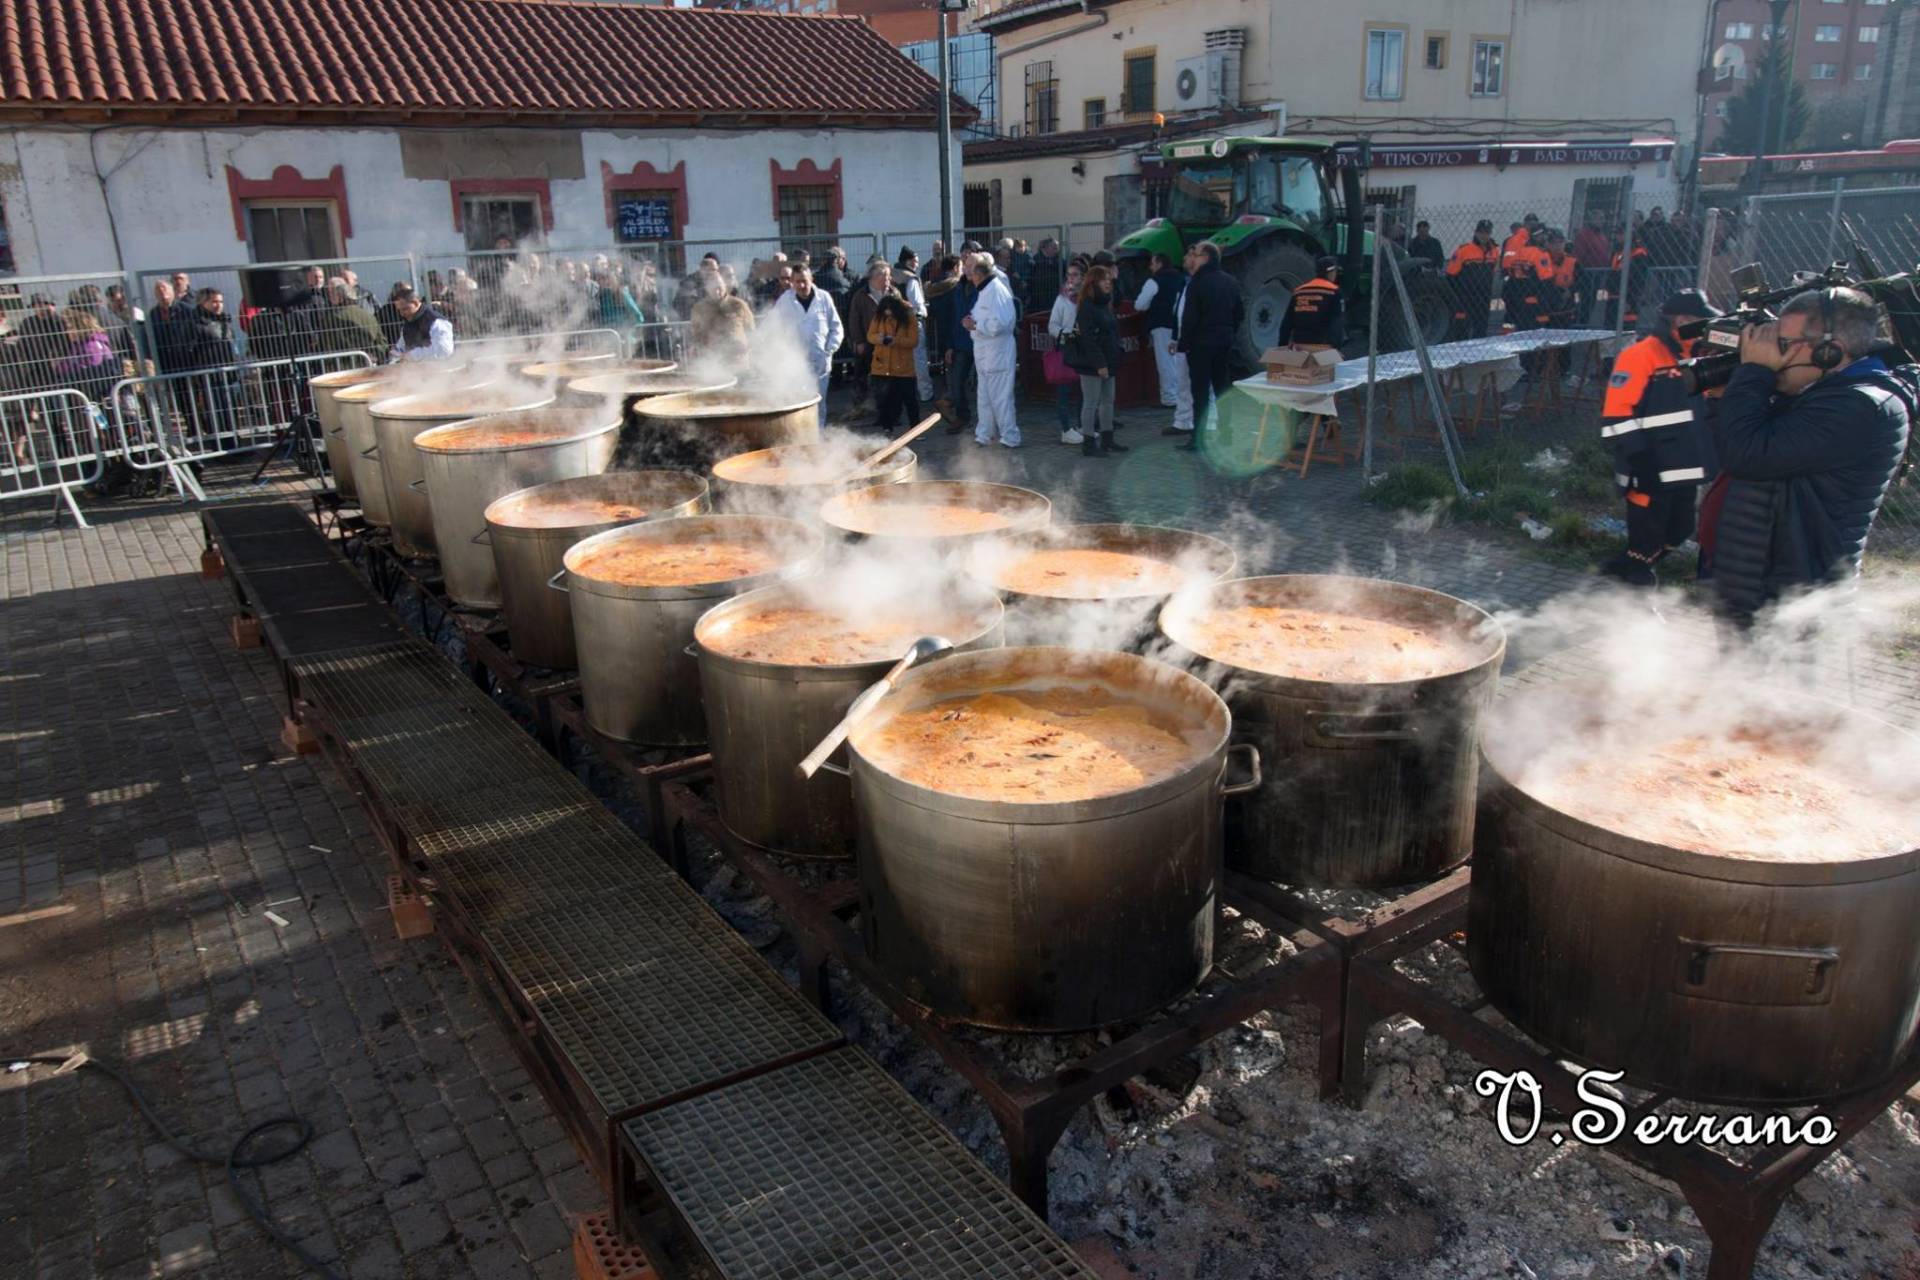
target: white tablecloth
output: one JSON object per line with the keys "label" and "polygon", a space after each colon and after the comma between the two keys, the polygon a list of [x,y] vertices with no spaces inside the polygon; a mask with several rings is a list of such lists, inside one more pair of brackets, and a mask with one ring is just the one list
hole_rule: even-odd
{"label": "white tablecloth", "polygon": [[[1438,344],[1428,347],[1429,358],[1437,373],[1459,368],[1496,371],[1502,378],[1502,390],[1520,376],[1519,355],[1528,352],[1615,340],[1622,337],[1609,330],[1579,329],[1540,329],[1485,338]],[[1267,381],[1264,371],[1233,384],[1264,405],[1274,405],[1305,413],[1337,418],[1336,397],[1344,392],[1365,388],[1369,361],[1363,356],[1336,365],[1333,381],[1309,386],[1294,386]],[[1418,356],[1410,350],[1379,355],[1376,375],[1382,383],[1420,376]]]}

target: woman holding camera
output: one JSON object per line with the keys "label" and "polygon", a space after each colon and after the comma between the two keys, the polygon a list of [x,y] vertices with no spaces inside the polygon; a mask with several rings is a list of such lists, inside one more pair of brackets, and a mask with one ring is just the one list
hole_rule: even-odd
{"label": "woman holding camera", "polygon": [[878,300],[873,318],[866,331],[866,341],[872,351],[870,375],[876,396],[876,423],[889,434],[893,435],[902,406],[907,411],[906,425],[911,426],[921,417],[914,356],[919,334],[919,323],[912,306],[896,293],[889,292]]}

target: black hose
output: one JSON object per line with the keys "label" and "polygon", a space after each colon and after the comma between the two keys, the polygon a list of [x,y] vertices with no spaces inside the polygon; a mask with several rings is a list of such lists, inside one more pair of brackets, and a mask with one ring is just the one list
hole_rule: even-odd
{"label": "black hose", "polygon": [[[286,1115],[267,1119],[246,1130],[223,1155],[206,1152],[191,1145],[168,1127],[136,1083],[117,1065],[89,1056],[80,1065],[106,1074],[130,1096],[137,1110],[166,1146],[195,1163],[224,1168],[230,1188],[247,1212],[273,1242],[296,1258],[308,1271],[327,1280],[345,1280],[344,1276],[314,1256],[280,1226],[244,1186],[239,1175],[242,1169],[257,1169],[286,1160],[306,1147],[313,1137],[311,1125],[300,1116]],[[296,1136],[278,1150],[255,1154],[248,1149],[260,1136],[278,1129],[291,1129]],[[0,1062],[62,1065],[71,1060],[69,1056],[51,1055],[17,1057],[0,1054]]]}

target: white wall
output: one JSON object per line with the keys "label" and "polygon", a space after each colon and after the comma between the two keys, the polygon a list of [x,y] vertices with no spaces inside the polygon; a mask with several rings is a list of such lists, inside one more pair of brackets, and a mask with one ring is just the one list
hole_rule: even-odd
{"label": "white wall", "polygon": [[[0,191],[20,275],[221,265],[247,262],[250,249],[235,233],[226,168],[231,163],[246,179],[268,179],[278,166],[291,165],[307,179],[324,179],[335,165],[343,165],[353,231],[346,246],[348,256],[456,254],[464,250],[447,182],[407,177],[398,132],[390,129],[129,130],[100,134],[96,146],[118,233],[118,257],[86,133],[55,128],[15,129],[0,145]],[[547,242],[561,248],[609,246],[614,232],[606,224],[601,160],[623,174],[644,159],[663,172],[686,162],[689,238],[771,237],[776,232],[769,160],[788,168],[807,158],[824,168],[842,160],[842,233],[915,230],[938,225],[937,151],[933,131],[903,130],[771,130],[747,133],[675,131],[587,131],[580,135],[584,177],[551,180],[554,223]],[[958,146],[952,172],[957,216],[960,189]]]}
{"label": "white wall", "polygon": [[[1074,9],[1042,22],[998,33],[1003,125],[1026,122],[1025,67],[1048,60],[1058,81],[1062,129],[1079,129],[1086,98],[1106,97],[1109,123],[1119,121],[1124,56],[1132,50],[1155,49],[1156,109],[1172,114],[1177,63],[1204,53],[1206,31],[1237,27],[1246,29],[1240,100],[1245,107],[1284,99],[1293,115],[1540,120],[1669,119],[1677,140],[1687,142],[1695,114],[1694,76],[1708,0],[1370,0],[1364,5],[1325,4],[1322,0],[1123,0],[1086,14]],[[1374,23],[1405,26],[1405,96],[1392,102],[1364,98],[1365,28]],[[1473,97],[1470,92],[1472,49],[1476,35],[1507,39],[1507,85],[1499,97]],[[1450,36],[1445,69],[1422,67],[1425,34]]]}

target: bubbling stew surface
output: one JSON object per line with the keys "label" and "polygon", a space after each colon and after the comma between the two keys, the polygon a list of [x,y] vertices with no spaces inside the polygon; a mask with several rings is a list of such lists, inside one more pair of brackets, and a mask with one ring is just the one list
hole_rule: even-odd
{"label": "bubbling stew surface", "polygon": [[1473,663],[1473,649],[1448,634],[1403,623],[1327,609],[1261,605],[1239,605],[1204,609],[1192,621],[1193,644],[1202,655],[1234,666],[1289,678],[1345,683],[1384,683],[1423,679],[1459,670]]}
{"label": "bubbling stew surface", "polygon": [[775,571],[789,560],[773,546],[763,542],[719,538],[715,539],[659,540],[617,540],[590,550],[577,561],[572,571],[584,577],[630,586],[649,587],[687,586],[727,581]]}
{"label": "bubbling stew surface", "polygon": [[646,509],[633,504],[615,501],[580,498],[559,502],[517,505],[504,523],[516,528],[563,528],[642,519],[648,514]]}
{"label": "bubbling stew surface", "polygon": [[1086,548],[1049,548],[1023,553],[997,569],[993,583],[1003,590],[1029,595],[1071,599],[1096,599],[1113,596],[1164,595],[1179,590],[1187,575],[1175,564],[1143,554]]}
{"label": "bubbling stew surface", "polygon": [[1148,707],[1097,686],[1014,689],[947,699],[900,713],[856,738],[860,754],[890,774],[925,788],[968,798],[1016,803],[1059,803],[1095,799],[1134,790],[1171,777],[1192,765],[1201,754],[1191,743],[1157,724]]}
{"label": "bubbling stew surface", "polygon": [[769,609],[729,620],[702,637],[702,643],[716,652],[737,659],[783,665],[836,666],[896,660],[923,634],[945,634],[949,629],[930,619],[852,620],[834,611],[795,606]]}
{"label": "bubbling stew surface", "polygon": [[1678,736],[1621,758],[1618,752],[1572,764],[1539,764],[1523,773],[1519,785],[1542,803],[1586,823],[1634,839],[1709,854],[1781,862],[1838,862],[1920,848],[1920,819],[1911,800],[1889,796],[1862,777],[1820,757],[1811,741],[1784,733],[1737,730],[1728,734]]}

